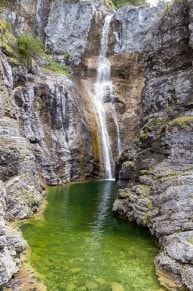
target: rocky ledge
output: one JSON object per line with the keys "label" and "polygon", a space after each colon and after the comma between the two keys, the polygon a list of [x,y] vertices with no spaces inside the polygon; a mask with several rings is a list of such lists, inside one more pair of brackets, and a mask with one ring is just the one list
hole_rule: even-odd
{"label": "rocky ledge", "polygon": [[117,199],[114,204],[114,211],[118,212],[121,217],[130,221],[135,221],[139,224],[147,227],[159,240],[161,248],[160,254],[155,259],[155,263],[160,282],[170,290],[193,290],[193,167],[193,139],[192,135],[193,123],[192,97],[193,87],[193,73],[192,62],[193,58],[192,39],[193,16],[192,12],[193,6],[192,1],[180,1],[169,8],[161,18],[147,38],[144,52],[146,65],[146,82],[142,102],[142,110],[141,123],[138,136],[121,157],[118,174],[118,192]]}

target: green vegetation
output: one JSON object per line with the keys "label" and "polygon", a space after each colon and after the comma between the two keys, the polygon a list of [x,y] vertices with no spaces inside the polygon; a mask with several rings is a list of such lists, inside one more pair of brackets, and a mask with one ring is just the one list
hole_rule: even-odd
{"label": "green vegetation", "polygon": [[187,242],[190,242],[188,243],[193,244],[193,238],[187,238]]}
{"label": "green vegetation", "polygon": [[117,9],[125,5],[131,5],[138,6],[143,5],[149,7],[150,5],[147,0],[104,0],[105,5],[110,8],[117,8]]}
{"label": "green vegetation", "polygon": [[169,122],[168,125],[171,127],[175,127],[175,126],[182,129],[193,124],[193,116],[189,116],[185,115],[186,116],[182,116],[174,119]]}
{"label": "green vegetation", "polygon": [[153,204],[151,200],[147,199],[146,198],[147,207],[148,209],[146,213],[143,218],[143,223],[146,225],[149,221],[150,220],[153,208]]}
{"label": "green vegetation", "polygon": [[128,5],[126,4],[131,5],[138,6],[143,5],[148,7],[150,6],[148,2],[145,0],[113,0],[112,2],[115,7],[118,8],[122,7],[124,5]]}
{"label": "green vegetation", "polygon": [[1,12],[2,8],[9,6],[12,2],[12,0],[1,0],[0,3],[0,10]]}
{"label": "green vegetation", "polygon": [[52,71],[56,73],[64,74],[70,77],[72,76],[71,74],[66,67],[55,61],[49,56],[46,56],[48,61],[48,63],[42,67],[44,67],[44,69]]}
{"label": "green vegetation", "polygon": [[11,25],[8,21],[7,23],[1,20],[0,21],[0,50],[8,56],[8,58],[11,57],[14,59],[18,58],[17,57],[16,40],[16,39],[11,32]]}
{"label": "green vegetation", "polygon": [[[54,72],[63,74],[71,76],[66,67],[57,62],[53,60],[51,56],[46,53],[43,41],[39,37],[35,36],[27,35],[20,35],[16,37],[11,33],[12,27],[10,22],[5,22],[0,19],[0,48],[4,54],[8,57],[9,61],[14,65],[18,66],[19,65],[24,65],[31,69],[33,65],[38,59],[42,58],[45,64],[42,66],[46,69]],[[67,54],[63,57],[66,59],[71,55]]]}
{"label": "green vegetation", "polygon": [[[17,37],[17,46],[19,54],[23,61],[29,66],[31,66],[32,61],[35,59],[42,57],[45,61],[45,65],[43,65],[44,68],[51,71],[58,73],[64,74],[70,76],[71,76],[66,67],[55,61],[48,55],[45,52],[44,44],[41,38],[35,36],[25,35],[21,35]],[[68,56],[69,58],[69,53]]]}
{"label": "green vegetation", "polygon": [[27,60],[45,55],[44,46],[43,42],[42,41],[39,37],[33,37],[29,35],[21,35],[17,37],[17,46],[19,54],[21,57]]}

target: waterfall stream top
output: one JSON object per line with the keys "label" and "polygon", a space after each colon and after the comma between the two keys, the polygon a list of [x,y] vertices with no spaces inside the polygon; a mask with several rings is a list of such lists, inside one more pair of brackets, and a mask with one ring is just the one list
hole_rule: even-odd
{"label": "waterfall stream top", "polygon": [[105,174],[105,179],[113,180],[114,176],[114,168],[113,157],[111,147],[110,137],[109,135],[107,122],[106,113],[104,105],[104,101],[109,91],[111,91],[111,76],[110,63],[106,56],[108,48],[108,43],[109,31],[112,15],[106,15],[105,22],[103,28],[101,42],[101,47],[98,65],[97,68],[97,76],[96,81],[94,87],[95,91],[94,98],[95,106],[98,116],[99,123],[100,129],[100,133],[102,144],[104,162]]}
{"label": "waterfall stream top", "polygon": [[105,19],[105,22],[103,28],[101,41],[101,45],[100,56],[106,57],[108,48],[108,44],[109,32],[111,22],[113,15],[112,13],[111,15],[107,15]]}

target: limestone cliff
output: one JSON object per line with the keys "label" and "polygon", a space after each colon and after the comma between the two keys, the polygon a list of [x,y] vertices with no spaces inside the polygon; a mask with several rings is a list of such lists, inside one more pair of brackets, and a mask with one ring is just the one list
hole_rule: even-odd
{"label": "limestone cliff", "polygon": [[171,290],[193,290],[193,219],[192,215],[193,207],[193,202],[192,198],[193,188],[192,148],[193,144],[192,135],[193,114],[192,110],[193,74],[192,63],[193,57],[192,34],[192,11],[193,6],[192,1],[181,1],[168,9],[157,24],[152,29],[146,40],[144,54],[146,67],[145,74],[146,81],[142,101],[142,113],[139,133],[135,140],[122,156],[118,182],[119,188],[117,199],[114,205],[114,210],[118,212],[120,216],[126,219],[148,227],[159,240],[162,250],[155,260],[158,274],[162,283]]}
{"label": "limestone cliff", "polygon": [[[0,59],[1,88],[0,95],[0,188],[1,198],[0,215],[2,230],[0,234],[2,267],[0,271],[0,287],[6,283],[18,269],[20,264],[20,253],[26,246],[20,234],[5,226],[5,221],[20,219],[32,216],[38,209],[44,195],[44,189],[47,184],[54,185],[68,182],[102,178],[104,170],[103,158],[101,148],[101,138],[98,133],[98,122],[92,96],[89,92],[95,82],[102,30],[105,17],[109,12],[102,1],[79,1],[74,2],[39,0],[21,0],[15,1],[9,0],[0,5],[0,46],[1,50]],[[140,119],[140,100],[144,85],[144,60],[142,52],[145,38],[156,17],[156,10],[143,7],[126,6],[115,13],[112,19],[110,30],[108,57],[111,63],[111,72],[114,89],[114,96],[112,101],[107,94],[104,104],[106,109],[109,133],[113,156],[113,164],[118,159],[117,144],[117,129],[112,115],[115,109],[120,130],[120,137],[123,149],[132,140],[136,133],[136,129]],[[37,35],[43,39],[48,54],[61,65],[66,66],[71,73],[70,77],[41,68],[46,60],[40,58],[31,61],[30,65],[21,61],[18,57],[16,38],[18,34]]]}

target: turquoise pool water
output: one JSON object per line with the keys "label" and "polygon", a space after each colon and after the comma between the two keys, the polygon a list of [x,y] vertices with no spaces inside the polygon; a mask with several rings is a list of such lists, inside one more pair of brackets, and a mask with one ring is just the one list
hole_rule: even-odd
{"label": "turquoise pool water", "polygon": [[49,188],[47,198],[48,204],[42,217],[37,219],[33,219],[21,225],[21,229],[25,238],[32,249],[31,260],[32,265],[37,271],[47,287],[49,291],[60,290],[98,290],[105,291],[109,290],[118,291],[126,290],[131,291],[151,291],[162,290],[156,277],[154,267],[154,258],[158,252],[158,248],[155,239],[145,230],[135,225],[121,220],[113,215],[112,210],[112,206],[115,196],[115,183],[108,181],[101,181],[97,182],[82,183],[58,187]]}

